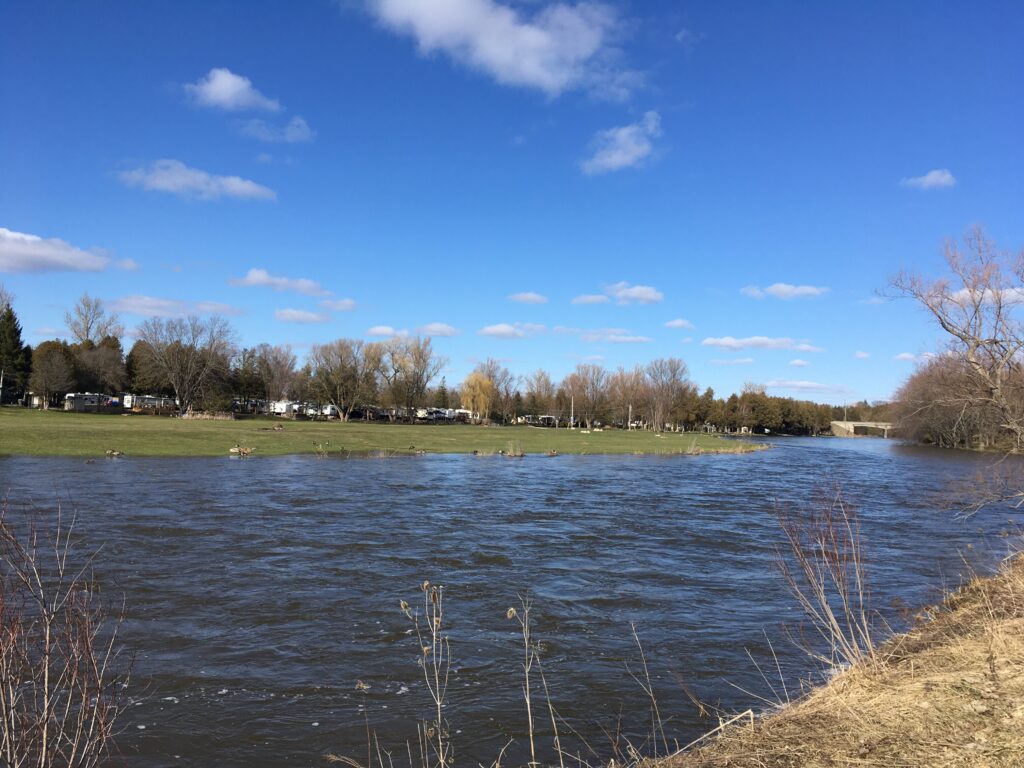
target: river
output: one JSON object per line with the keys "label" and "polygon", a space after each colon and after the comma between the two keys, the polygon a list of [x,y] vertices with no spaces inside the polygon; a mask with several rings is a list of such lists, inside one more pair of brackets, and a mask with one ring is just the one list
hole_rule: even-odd
{"label": "river", "polygon": [[[429,456],[389,459],[262,458],[77,460],[12,457],[0,459],[0,484],[14,501],[51,507],[58,495],[75,504],[84,545],[103,548],[95,569],[108,594],[123,594],[128,611],[121,638],[137,657],[119,748],[130,766],[323,766],[328,751],[365,760],[368,726],[403,766],[416,719],[429,717],[430,704],[417,663],[418,645],[398,602],[420,603],[422,580],[443,584],[453,663],[446,710],[458,765],[488,764],[513,736],[512,757],[524,755],[519,633],[505,611],[528,595],[551,699],[563,719],[563,744],[595,762],[612,755],[606,729],[641,743],[650,721],[646,697],[633,675],[643,675],[631,623],[643,645],[668,737],[684,741],[708,729],[683,689],[730,711],[759,706],[795,683],[816,673],[814,663],[788,640],[780,625],[798,623],[799,613],[773,563],[782,536],[773,512],[777,504],[805,505],[823,485],[838,483],[860,512],[875,604],[898,625],[901,605],[919,606],[959,583],[966,570],[961,555],[989,566],[1015,541],[998,535],[1024,522],[1017,511],[991,508],[964,522],[938,507],[945,487],[968,481],[993,458],[910,446],[892,440],[774,439],[770,450],[734,457],[567,456],[510,460],[497,457]],[[534,690],[542,753],[551,758],[548,714],[541,691]]]}

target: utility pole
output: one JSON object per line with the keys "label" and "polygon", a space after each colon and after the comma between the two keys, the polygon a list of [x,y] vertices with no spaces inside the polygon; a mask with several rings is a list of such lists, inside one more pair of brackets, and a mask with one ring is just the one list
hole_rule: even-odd
{"label": "utility pole", "polygon": [[571,397],[571,404],[570,417],[569,428],[574,430],[574,394]]}
{"label": "utility pole", "polygon": [[628,412],[627,431],[632,430],[632,404],[630,403],[628,408]]}

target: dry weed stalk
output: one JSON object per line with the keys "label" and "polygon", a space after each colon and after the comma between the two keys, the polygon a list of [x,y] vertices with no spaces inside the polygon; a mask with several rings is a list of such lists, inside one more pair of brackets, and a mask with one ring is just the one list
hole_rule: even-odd
{"label": "dry weed stalk", "polygon": [[448,636],[443,633],[444,606],[443,601],[443,586],[424,581],[421,587],[424,603],[423,618],[427,626],[425,631],[418,613],[413,611],[406,601],[401,601],[401,609],[413,623],[420,648],[419,665],[423,670],[425,682],[435,710],[433,723],[422,723],[419,738],[423,768],[430,768],[434,759],[438,768],[446,768],[452,764],[453,759],[452,748],[443,711],[451,667],[450,644]]}
{"label": "dry weed stalk", "polygon": [[789,587],[814,629],[827,644],[828,656],[805,645],[804,649],[812,656],[829,665],[873,662],[877,659],[874,627],[875,613],[868,608],[869,594],[859,523],[855,511],[843,498],[838,487],[823,493],[817,503],[801,510],[779,507],[776,511],[789,548],[789,557],[779,552],[778,565]]}
{"label": "dry weed stalk", "polygon": [[45,519],[35,510],[15,511],[6,499],[0,509],[0,763],[9,768],[94,768],[104,762],[112,750],[115,721],[123,710],[131,662],[123,662],[116,636],[123,614],[111,614],[99,597],[99,589],[91,574],[92,556],[80,562],[74,550],[73,534],[75,519],[63,519],[59,503],[53,519]]}

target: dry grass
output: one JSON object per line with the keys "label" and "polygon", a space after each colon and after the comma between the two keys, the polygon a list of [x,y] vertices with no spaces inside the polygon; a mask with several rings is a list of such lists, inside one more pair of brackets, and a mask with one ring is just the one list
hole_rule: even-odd
{"label": "dry grass", "polygon": [[873,766],[889,768],[931,768],[935,766],[983,768],[1017,768],[1024,765],[1024,557],[1017,556],[992,577],[974,579],[935,608],[923,612],[922,620],[908,633],[894,637],[877,649],[875,656],[846,668],[828,683],[799,700],[753,722],[731,726],[694,749],[661,762],[659,768],[815,768],[829,766]]}

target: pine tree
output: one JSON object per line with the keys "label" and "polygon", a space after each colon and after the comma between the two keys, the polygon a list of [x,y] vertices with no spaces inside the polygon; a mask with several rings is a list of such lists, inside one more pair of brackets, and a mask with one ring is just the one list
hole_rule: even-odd
{"label": "pine tree", "polygon": [[12,307],[8,305],[0,311],[0,368],[3,372],[3,387],[0,391],[0,403],[20,398],[23,394],[29,377],[31,365],[31,349],[23,343],[21,326]]}

